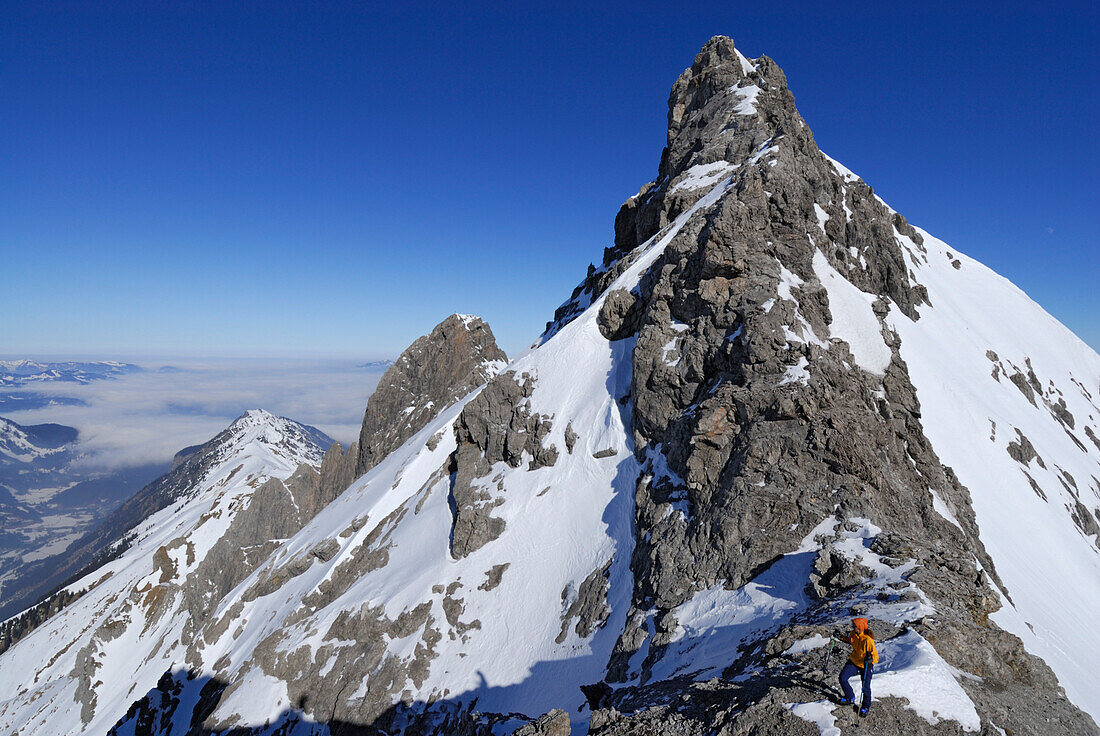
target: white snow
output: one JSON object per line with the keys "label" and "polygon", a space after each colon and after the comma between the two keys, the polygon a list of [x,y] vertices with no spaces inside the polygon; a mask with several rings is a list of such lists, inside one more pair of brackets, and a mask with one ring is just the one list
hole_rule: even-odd
{"label": "white snow", "polygon": [[670,327],[677,332],[682,332],[687,331],[691,327],[687,324],[679,321],[674,318],[670,321]]}
{"label": "white snow", "polygon": [[815,250],[813,261],[814,271],[827,291],[832,319],[830,326],[831,337],[847,341],[853,357],[858,365],[869,373],[882,377],[891,361],[891,353],[882,336],[882,327],[871,306],[876,297],[860,290],[837,272],[819,250]]}
{"label": "white snow", "polygon": [[829,638],[818,634],[816,634],[808,638],[798,640],[787,649],[783,654],[790,655],[804,653],[826,646],[829,642]]}
{"label": "white snow", "polygon": [[[878,643],[880,662],[876,665],[872,679],[872,695],[874,702],[890,696],[905,700],[905,706],[933,725],[946,720],[958,722],[965,731],[978,731],[982,725],[973,703],[959,683],[956,670],[946,663],[928,641],[911,630],[890,640]],[[839,734],[832,712],[834,706],[826,700],[799,704],[788,703],[784,706],[795,715],[818,725],[822,734]],[[785,654],[799,654],[825,645],[829,641],[821,635],[795,643]]]}
{"label": "white snow", "polygon": [[933,725],[942,720],[955,720],[967,731],[979,731],[981,723],[973,703],[959,683],[954,669],[943,660],[930,643],[914,631],[910,631],[878,645],[880,659],[872,678],[872,699],[893,696],[907,699],[909,708]]}
{"label": "white snow", "polygon": [[662,348],[662,361],[668,366],[673,367],[678,364],[679,360],[671,360],[668,355],[675,350],[678,337],[674,337],[666,343]]}
{"label": "white snow", "polygon": [[780,386],[796,382],[804,384],[808,383],[809,376],[808,367],[808,359],[804,356],[800,356],[799,360],[793,365],[788,367],[784,373],[783,377],[778,384]]}
{"label": "white snow", "polygon": [[814,208],[816,217],[820,228],[823,234],[826,234],[825,226],[830,217],[827,213],[816,201],[813,206]]}
{"label": "white snow", "polygon": [[735,50],[738,59],[743,73],[747,76],[751,74],[755,71],[755,67],[748,58],[743,55],[739,50]]}
{"label": "white snow", "polygon": [[[1100,507],[1100,490],[1090,486],[1090,477],[1100,477],[1100,454],[1084,434],[1084,424],[1100,435],[1097,387],[1100,382],[1100,357],[1010,282],[920,229],[923,245],[898,237],[916,281],[927,288],[931,305],[919,306],[920,320],[913,322],[893,308],[886,320],[901,338],[901,353],[917,391],[925,432],[942,462],[951,467],[970,493],[981,537],[1012,600],[991,616],[996,623],[1020,637],[1029,651],[1042,657],[1057,675],[1070,700],[1100,720],[1100,689],[1095,687],[1100,664],[1100,636],[1081,636],[1081,622],[1094,620],[1100,607],[1100,556],[1094,543],[1074,525],[1067,507],[1078,502],[1059,480],[1059,467],[1075,478],[1081,501],[1089,510]],[[1029,439],[1048,467],[1044,470],[1033,463],[1026,469],[1048,498],[1044,500],[1033,491],[1022,467],[1006,453],[1008,443],[1017,439],[1016,428]],[[1036,395],[1034,406],[1004,373],[1027,372],[1026,358],[1046,391]],[[1044,402],[1063,398],[1077,425],[1072,430],[1058,423]],[[985,354],[992,349],[1002,364],[1000,380],[992,378],[993,363]],[[948,252],[962,263],[962,269],[952,268]],[[998,427],[991,439],[991,421]]]}
{"label": "white snow", "polygon": [[791,703],[784,704],[784,707],[794,715],[818,726],[820,736],[841,736],[841,731],[835,724],[835,718],[832,713],[835,707],[833,703],[824,700],[812,702],[795,704]]}
{"label": "white snow", "polygon": [[749,166],[753,166],[766,156],[778,152],[779,148],[777,145],[768,145],[772,142],[769,140],[764,143],[759,150],[750,157],[746,165]]}
{"label": "white snow", "polygon": [[756,115],[756,100],[761,90],[756,84],[751,84],[744,87],[735,87],[731,90],[740,98],[740,102],[734,107],[734,113],[738,115]]}
{"label": "white snow", "polygon": [[933,501],[933,508],[937,513],[956,527],[962,530],[962,527],[956,517],[948,507],[944,501],[935,490],[929,488]]}
{"label": "white snow", "polygon": [[791,301],[796,301],[792,293],[792,288],[799,288],[804,284],[804,280],[780,264],[780,279],[778,287],[778,294],[784,299]]}
{"label": "white snow", "polygon": [[830,157],[826,154],[822,153],[824,157],[844,180],[849,183],[858,181],[862,181],[859,177],[841,163]]}
{"label": "white snow", "polygon": [[710,163],[694,165],[685,171],[683,177],[671,188],[670,193],[681,191],[692,191],[713,186],[738,168],[740,166],[726,161],[718,161]]}

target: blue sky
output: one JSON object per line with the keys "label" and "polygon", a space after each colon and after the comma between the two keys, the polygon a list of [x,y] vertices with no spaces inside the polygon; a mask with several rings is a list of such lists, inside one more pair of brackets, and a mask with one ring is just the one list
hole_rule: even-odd
{"label": "blue sky", "polygon": [[1096,119],[1100,118],[1100,17],[1094,3],[1064,4],[1056,15],[1035,4],[724,3],[654,4],[111,3],[59,2],[0,5],[0,311],[0,352],[10,355],[340,356],[366,359],[391,356],[453,311],[485,316],[509,354],[527,345],[612,239],[613,218],[621,202],[654,176],[663,142],[668,88],[709,36],[726,33],[750,58],[765,53],[778,61],[821,148],[856,172],[912,221],[1011,279],[1094,347],[1100,346]]}

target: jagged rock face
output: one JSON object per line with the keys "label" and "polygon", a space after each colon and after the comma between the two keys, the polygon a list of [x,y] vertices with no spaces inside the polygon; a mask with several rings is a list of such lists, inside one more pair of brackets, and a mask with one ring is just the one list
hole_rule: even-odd
{"label": "jagged rock face", "polygon": [[660,445],[672,472],[683,480],[691,513],[653,518],[667,500],[670,477],[644,478],[639,490],[638,520],[652,541],[638,547],[639,598],[669,609],[718,579],[738,587],[782,551],[796,547],[802,531],[832,513],[838,502],[845,513],[862,514],[876,509],[900,524],[899,531],[915,534],[932,525],[937,536],[958,534],[931,511],[931,495],[909,491],[927,485],[965,509],[965,495],[953,489],[920,432],[918,401],[884,326],[876,368],[868,371],[842,344],[830,344],[831,303],[820,273],[832,266],[867,293],[879,294],[878,315],[895,308],[913,317],[923,290],[910,285],[895,231],[916,233],[878,201],[861,181],[847,181],[817,149],[809,129],[799,117],[782,71],[765,57],[749,65],[727,39],[714,39],[674,84],[669,106],[669,135],[657,185],[625,204],[617,221],[617,247],[605,257],[604,274],[590,278],[582,288],[593,293],[631,261],[628,253],[705,194],[699,168],[732,178],[721,201],[678,233],[632,295],[608,294],[600,320],[617,336],[634,323],[633,432],[639,459]]}
{"label": "jagged rock face", "polygon": [[512,371],[493,378],[484,390],[464,407],[455,428],[457,446],[451,460],[452,484],[451,496],[454,519],[451,536],[451,554],[461,559],[501,535],[505,525],[504,521],[491,515],[492,509],[505,501],[499,494],[505,489],[502,478],[486,482],[494,463],[504,462],[517,468],[527,454],[529,471],[555,464],[558,454],[555,445],[544,446],[543,441],[552,429],[551,418],[531,411],[527,401],[532,391],[534,379],[527,374],[517,379]]}
{"label": "jagged rock face", "polygon": [[[616,221],[616,246],[557,315],[557,329],[631,264],[633,251],[725,179],[726,192],[707,213],[683,226],[633,292],[608,294],[601,312],[601,328],[610,340],[635,335],[632,420],[636,453],[647,465],[636,494],[635,598],[629,621],[609,670],[611,679],[625,679],[629,660],[646,643],[642,683],[678,628],[673,609],[716,584],[738,589],[791,549],[819,522],[831,516],[871,518],[901,539],[910,558],[949,557],[951,565],[925,565],[915,577],[949,626],[923,635],[943,645],[949,663],[986,679],[972,699],[1004,724],[1013,702],[1053,708],[1077,728],[1090,728],[1089,720],[1060,698],[1057,682],[1044,663],[1025,654],[1018,640],[990,624],[987,616],[1001,606],[989,580],[997,581],[995,568],[980,540],[968,492],[940,462],[923,432],[919,402],[886,317],[893,309],[913,321],[927,294],[910,280],[901,244],[905,237],[919,249],[923,238],[864,185],[822,155],[797,111],[782,71],[766,56],[751,64],[737,53],[729,39],[712,39],[674,85],[669,104],[669,133],[657,180],[624,205]],[[836,274],[878,300],[862,306],[874,326],[869,343],[850,344],[834,339],[851,307],[837,300]],[[815,589],[822,600],[863,580],[858,570],[845,574],[826,556]],[[934,496],[943,500],[959,524],[955,526],[934,510]],[[670,722],[657,718],[662,725],[638,732],[664,733]],[[730,677],[750,667],[746,662],[730,666]]]}
{"label": "jagged rock face", "polygon": [[431,333],[415,340],[383,375],[368,401],[358,445],[358,453],[353,477],[359,477],[422,428],[441,411],[486,382],[507,363],[507,356],[497,345],[489,325],[479,318],[456,314],[449,317],[434,328]]}

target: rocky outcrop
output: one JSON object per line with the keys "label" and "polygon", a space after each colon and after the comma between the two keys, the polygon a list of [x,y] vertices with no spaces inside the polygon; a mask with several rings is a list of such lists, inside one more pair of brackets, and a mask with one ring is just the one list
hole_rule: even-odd
{"label": "rocky outcrop", "polygon": [[319,472],[319,491],[321,496],[331,500],[347,489],[355,478],[355,469],[358,458],[358,441],[351,444],[346,450],[338,443],[334,443],[323,457]]}
{"label": "rocky outcrop", "polygon": [[[980,710],[1013,727],[1010,702],[1060,713],[1069,724],[1089,721],[1065,701],[1050,670],[987,618],[998,606],[996,569],[980,541],[968,493],[940,462],[924,434],[919,403],[895,336],[883,320],[893,309],[915,321],[926,291],[910,281],[901,244],[907,238],[919,252],[921,237],[903,218],[887,208],[864,183],[820,153],[778,66],[766,57],[748,63],[726,37],[709,42],[675,84],[670,97],[668,139],[656,180],[624,205],[616,220],[616,242],[548,328],[553,334],[636,260],[639,248],[717,185],[726,187],[717,203],[682,226],[632,293],[607,293],[600,314],[600,328],[610,340],[633,336],[632,425],[637,456],[647,467],[637,486],[633,606],[609,670],[610,679],[626,679],[627,663],[645,645],[642,683],[677,627],[673,609],[716,585],[738,589],[787,552],[798,548],[804,533],[829,518],[867,517],[905,543],[909,557],[951,561],[924,565],[915,577],[949,625],[931,634],[951,665],[985,678],[967,688]],[[811,578],[825,616],[828,603],[863,580],[867,574],[824,549]],[[837,277],[878,298],[864,310],[877,331],[854,345],[834,333],[849,304],[838,303]],[[622,732],[659,733],[684,728],[681,713],[670,711],[650,727],[640,715]],[[1018,665],[974,671],[992,649]],[[763,689],[755,693],[756,710],[784,722]],[[748,656],[725,673],[731,678],[761,664]],[[952,524],[934,508],[936,497],[951,511]],[[619,733],[610,721],[599,733]],[[881,344],[871,353],[867,340]]]}
{"label": "rocky outcrop", "polygon": [[570,720],[567,713],[560,709],[554,709],[530,723],[523,726],[514,732],[513,736],[568,736],[571,732]]}
{"label": "rocky outcrop", "polygon": [[[323,494],[318,470],[304,463],[286,481],[273,477],[254,492],[248,506],[237,513],[225,533],[221,536],[194,571],[180,587],[188,614],[184,635],[185,642],[191,642],[198,629],[205,624],[215,605],[273,553],[282,541],[292,536],[314,517],[334,496]],[[286,579],[304,571],[312,560],[307,558],[306,565],[278,567],[274,574],[263,578],[259,585],[265,593],[277,589]],[[315,559],[325,559],[323,550],[315,550]]]}
{"label": "rocky outcrop", "polygon": [[486,382],[506,364],[507,356],[497,345],[489,325],[477,317],[454,314],[443,321],[428,334],[415,340],[386,371],[368,402],[359,439],[353,477],[360,476],[421,429],[441,411]]}
{"label": "rocky outcrop", "polygon": [[544,447],[544,440],[552,428],[551,418],[530,410],[529,401],[536,380],[526,373],[517,379],[513,371],[496,377],[464,407],[455,428],[457,446],[452,456],[450,471],[452,475],[451,504],[453,519],[450,550],[455,558],[462,558],[499,536],[504,530],[504,521],[491,515],[492,509],[504,502],[502,480],[488,478],[495,463],[505,463],[516,468],[526,461],[530,470],[554,465],[559,454],[553,443]]}

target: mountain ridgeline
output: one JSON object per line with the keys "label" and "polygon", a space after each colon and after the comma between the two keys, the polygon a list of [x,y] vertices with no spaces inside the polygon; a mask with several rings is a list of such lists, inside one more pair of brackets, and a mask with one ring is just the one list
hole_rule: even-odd
{"label": "mountain ridgeline", "polygon": [[[656,178],[624,204],[615,220],[615,238],[528,352],[508,363],[482,320],[455,314],[417,341],[388,369],[367,406],[359,441],[346,451],[303,442],[279,452],[294,431],[269,415],[251,413],[237,441],[189,472],[197,453],[179,463],[179,488],[95,543],[107,552],[39,611],[0,661],[0,724],[5,730],[67,734],[591,734],[595,736],[867,732],[879,734],[1097,734],[1100,637],[1084,625],[1100,606],[1100,357],[1001,277],[905,221],[857,176],[819,150],[775,61],[745,58],[727,37],[715,37],[673,84],[667,135]],[[855,614],[870,619],[880,650],[871,714],[864,720],[836,704],[835,674],[848,652],[830,652],[829,637]]]}

